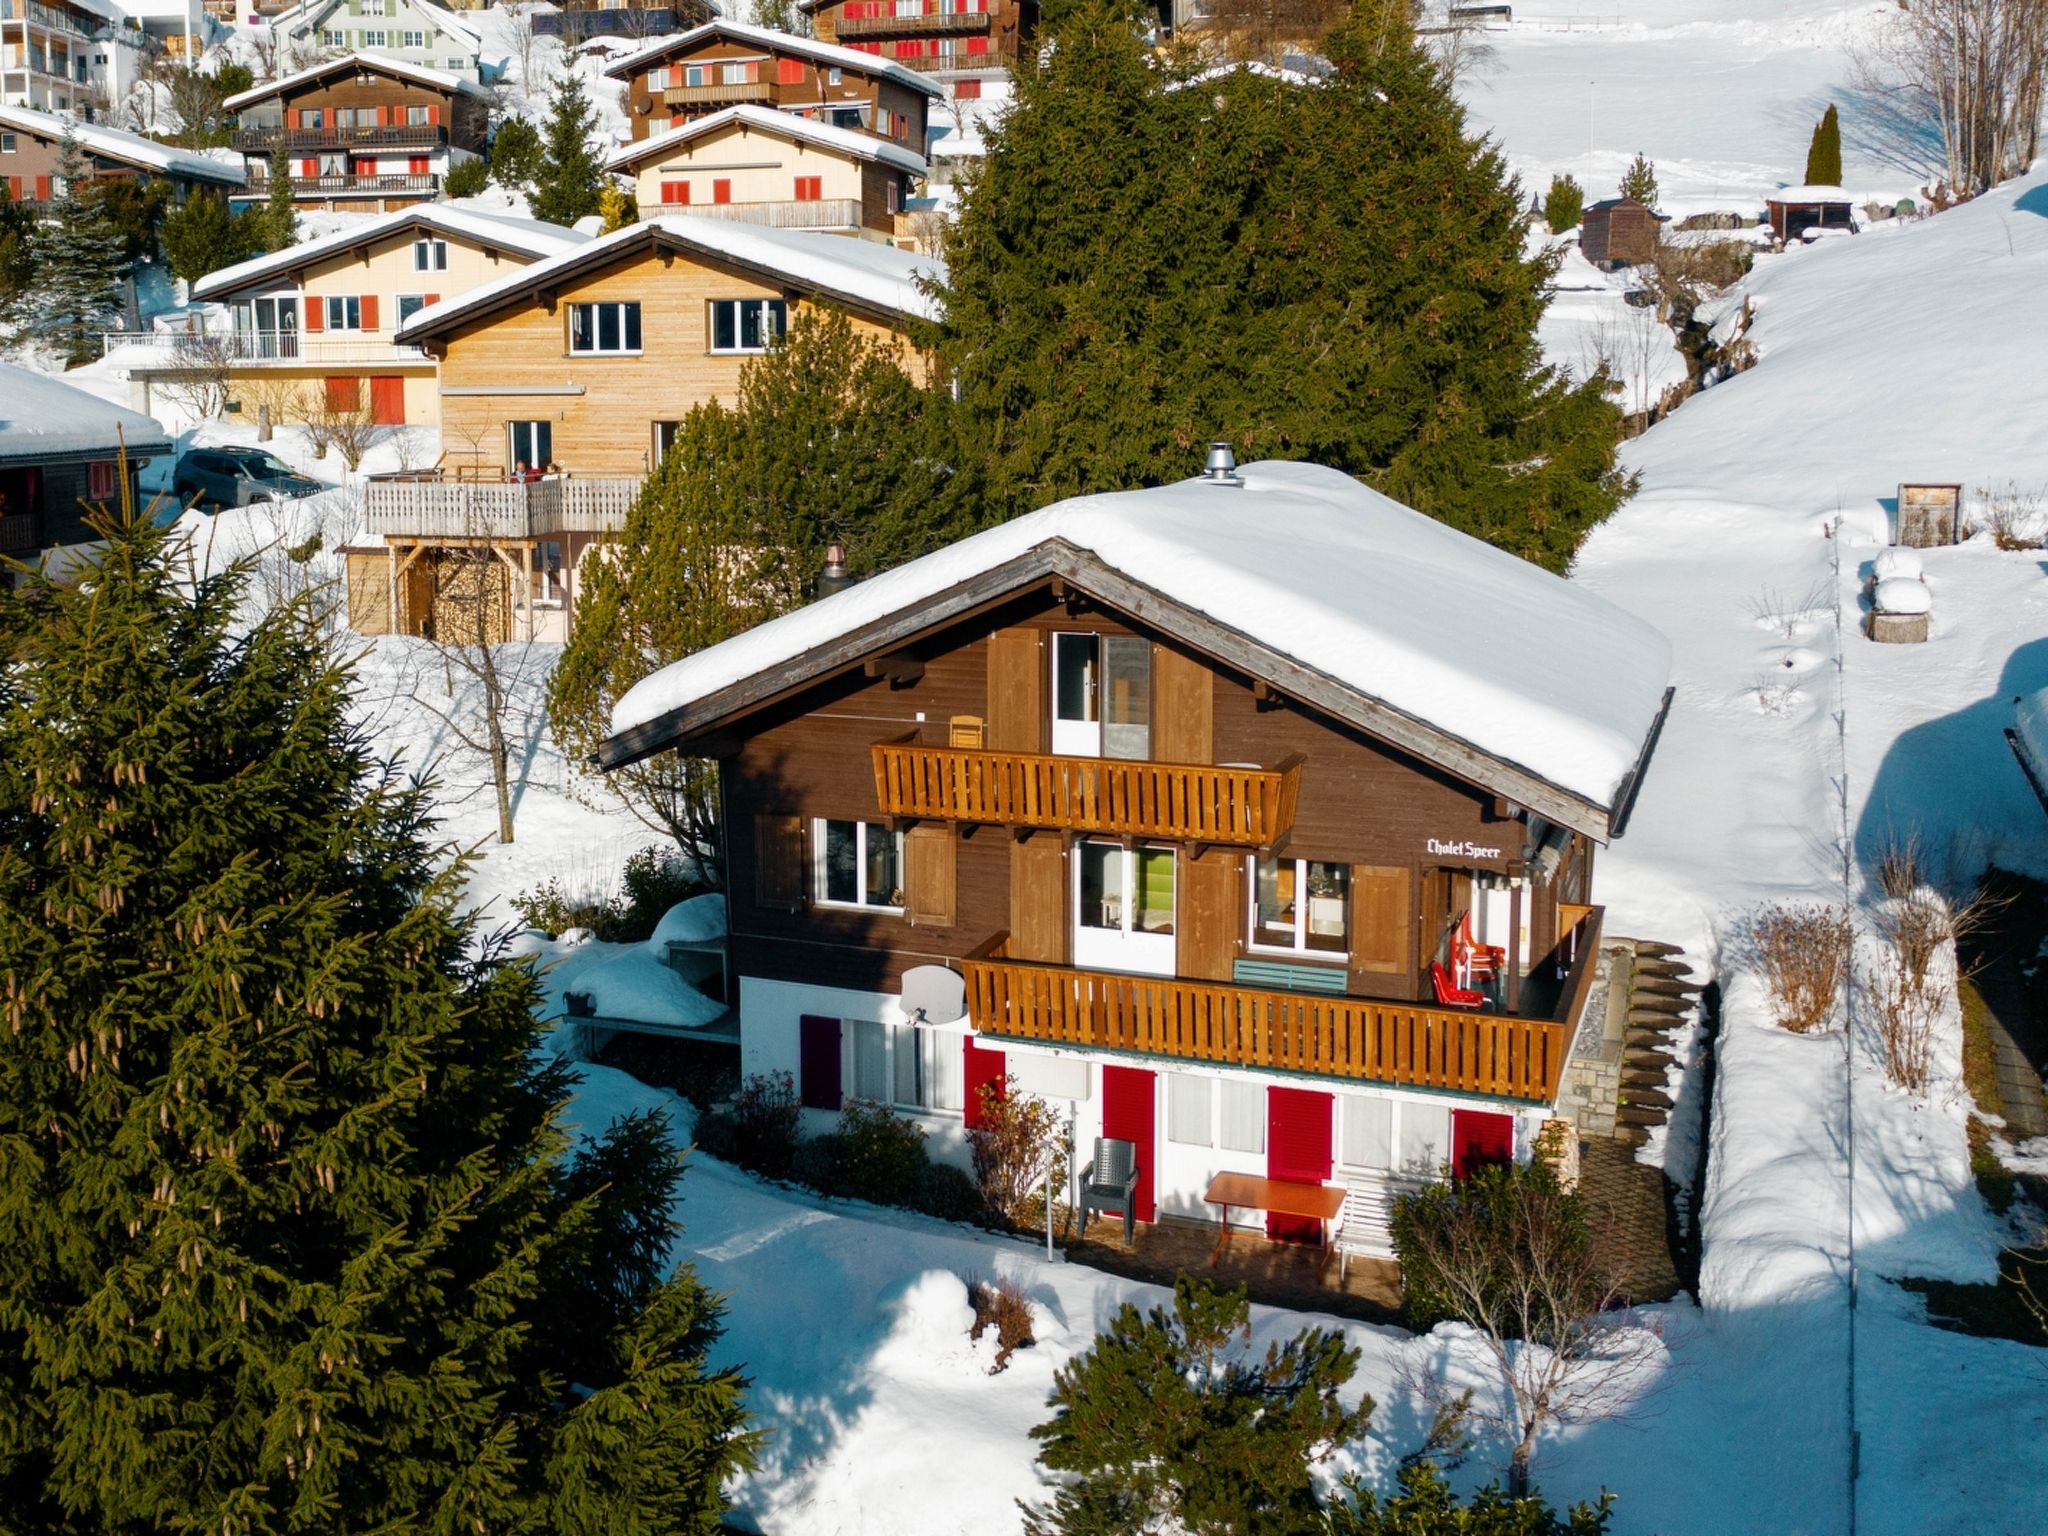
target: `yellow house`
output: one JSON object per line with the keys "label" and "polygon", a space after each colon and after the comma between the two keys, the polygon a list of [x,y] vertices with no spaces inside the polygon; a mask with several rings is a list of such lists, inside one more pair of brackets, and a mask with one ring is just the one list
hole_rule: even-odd
{"label": "yellow house", "polygon": [[633,178],[637,201],[643,212],[681,213],[780,228],[822,230],[888,241],[895,233],[897,220],[928,168],[922,155],[874,136],[757,105],[741,104],[623,146],[606,162],[606,170]]}
{"label": "yellow house", "polygon": [[[267,403],[276,421],[365,408],[377,424],[435,424],[440,419],[435,362],[420,347],[395,340],[399,327],[423,308],[495,281],[539,259],[578,247],[590,237],[566,227],[447,204],[422,204],[354,223],[342,232],[221,269],[193,285],[193,298],[226,305],[233,329],[224,340],[231,378],[246,415]],[[150,380],[173,383],[192,367],[193,338],[165,335],[121,358],[146,395]]]}

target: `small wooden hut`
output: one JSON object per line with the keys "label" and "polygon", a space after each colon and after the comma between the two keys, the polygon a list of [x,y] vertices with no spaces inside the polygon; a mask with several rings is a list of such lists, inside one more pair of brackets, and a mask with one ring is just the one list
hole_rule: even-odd
{"label": "small wooden hut", "polygon": [[1850,229],[1854,227],[1852,198],[1839,187],[1825,186],[1784,187],[1766,198],[1768,221],[1777,239],[1783,244],[1800,238],[1810,229]]}
{"label": "small wooden hut", "polygon": [[1962,486],[1958,483],[1901,483],[1898,489],[1895,543],[1903,546],[1921,548],[1960,543],[1962,536]]}
{"label": "small wooden hut", "polygon": [[1650,261],[1654,253],[1660,221],[1652,210],[1634,199],[1623,197],[1596,202],[1583,210],[1580,247],[1588,261],[1607,268]]}

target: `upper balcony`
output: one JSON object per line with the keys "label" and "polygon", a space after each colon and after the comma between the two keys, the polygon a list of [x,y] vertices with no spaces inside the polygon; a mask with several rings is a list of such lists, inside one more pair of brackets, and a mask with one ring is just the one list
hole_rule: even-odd
{"label": "upper balcony", "polygon": [[364,530],[389,537],[437,539],[526,539],[572,532],[620,532],[641,483],[638,479],[550,477],[526,482],[449,480],[424,476],[372,477],[364,487]]}
{"label": "upper balcony", "polygon": [[231,145],[236,151],[269,154],[281,144],[288,150],[437,148],[447,144],[449,131],[444,125],[422,123],[382,126],[329,126],[324,128],[265,126],[237,127],[231,134]]}
{"label": "upper balcony", "polygon": [[988,1037],[1477,1095],[1533,1103],[1553,1103],[1595,976],[1604,908],[1583,907],[1554,956],[1537,968],[1563,972],[1552,1008],[1507,1014],[1399,1001],[1247,987],[1232,983],[1087,970],[1008,958],[1009,934],[1001,931],[962,960],[970,1026]]}
{"label": "upper balcony", "polygon": [[239,370],[247,367],[359,364],[400,366],[432,363],[422,348],[372,334],[314,334],[275,330],[180,331],[102,332],[103,356],[116,357],[119,365],[134,371],[197,373],[214,368]]}
{"label": "upper balcony", "polygon": [[1265,849],[1284,839],[1294,822],[1302,759],[1297,755],[1272,768],[1237,765],[1215,766],[923,745],[914,736],[871,745],[880,814],[885,817],[1043,828]]}
{"label": "upper balcony", "polygon": [[839,38],[899,37],[986,33],[991,21],[986,7],[972,9],[964,8],[949,12],[930,11],[919,14],[852,17],[842,15],[835,26]]}
{"label": "upper balcony", "polygon": [[763,80],[753,80],[667,87],[661,93],[664,103],[671,108],[698,106],[723,106],[747,103],[768,103],[773,100],[774,84]]}

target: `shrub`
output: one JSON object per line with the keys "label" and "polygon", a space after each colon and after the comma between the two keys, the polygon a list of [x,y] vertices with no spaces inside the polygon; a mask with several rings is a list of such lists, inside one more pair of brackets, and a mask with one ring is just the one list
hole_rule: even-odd
{"label": "shrub", "polygon": [[1622,197],[1632,199],[1654,210],[1658,204],[1659,194],[1654,165],[1639,151],[1619,183],[1619,192]]}
{"label": "shrub", "polygon": [[1468,1504],[1461,1506],[1439,1467],[1426,1460],[1402,1466],[1396,1476],[1398,1493],[1383,1499],[1352,1476],[1342,1480],[1342,1494],[1328,1510],[1323,1530],[1330,1536],[1419,1536],[1423,1533],[1455,1533],[1459,1536],[1605,1536],[1614,1496],[1604,1491],[1597,1505],[1579,1503],[1563,1519],[1536,1495],[1514,1496],[1492,1483],[1473,1494]]}
{"label": "shrub", "polygon": [[478,196],[487,189],[489,178],[488,166],[482,160],[471,159],[460,162],[450,168],[445,180],[446,196],[452,199]]}
{"label": "shrub", "polygon": [[1002,1086],[985,1082],[979,1089],[979,1123],[967,1131],[976,1182],[985,1205],[1013,1226],[1021,1225],[1026,1204],[1041,1193],[1049,1175],[1055,1187],[1063,1185],[1067,1170],[1066,1129],[1057,1111],[1045,1100],[1018,1093],[1013,1077]]}
{"label": "shrub", "polygon": [[610,895],[568,891],[558,877],[551,877],[539,890],[513,895],[509,902],[526,927],[554,937],[573,928],[586,928],[601,938],[608,936],[616,913],[615,902]]}
{"label": "shrub", "polygon": [[2042,548],[2044,531],[2048,529],[2048,495],[2038,486],[2023,487],[2016,481],[2001,486],[1985,485],[1976,489],[1972,532],[1989,531],[1998,549],[2006,551],[2033,551]]}
{"label": "shrub", "polygon": [[1543,216],[1551,232],[1558,235],[1581,224],[1585,199],[1583,187],[1571,176],[1567,174],[1553,177],[1543,203]]}
{"label": "shrub", "polygon": [[718,1109],[701,1113],[696,1122],[693,1140],[696,1148],[709,1156],[728,1163],[738,1164],[736,1123],[730,1114]]}
{"label": "shrub", "polygon": [[661,918],[675,905],[705,890],[692,865],[678,851],[650,846],[638,850],[626,860],[622,877],[622,895],[606,938],[616,942],[641,942],[651,937]]}
{"label": "shrub", "polygon": [[1854,927],[1846,911],[1832,906],[1776,904],[1758,910],[1751,922],[1751,945],[1768,984],[1778,1024],[1789,1030],[1804,1033],[1822,1027],[1832,1019],[1839,990],[1847,972],[1854,938]]}
{"label": "shrub", "polygon": [[898,1117],[890,1106],[872,1100],[852,1099],[842,1109],[838,1135],[845,1145],[838,1169],[838,1188],[827,1191],[886,1205],[910,1206],[920,1187],[929,1162],[924,1143],[926,1134],[921,1126]]}
{"label": "shrub", "polygon": [[1939,991],[1913,978],[1901,961],[1884,964],[1866,988],[1866,1005],[1881,1046],[1884,1069],[1891,1084],[1913,1094],[1923,1092],[1931,1079],[1934,1026],[1942,1005]]}
{"label": "shrub", "polygon": [[799,1142],[794,1149],[788,1170],[791,1180],[826,1195],[839,1195],[845,1193],[843,1186],[846,1152],[844,1138],[835,1132],[809,1137]]}
{"label": "shrub", "polygon": [[1015,1282],[1006,1277],[993,1282],[970,1281],[967,1289],[975,1317],[968,1336],[977,1341],[987,1329],[994,1327],[999,1348],[991,1374],[1004,1370],[1014,1350],[1032,1346],[1035,1342],[1031,1305]]}
{"label": "shrub", "polygon": [[974,1180],[963,1170],[946,1163],[928,1163],[923,1172],[912,1204],[919,1212],[943,1220],[981,1223],[987,1219],[989,1210]]}
{"label": "shrub", "polygon": [[801,1108],[792,1075],[786,1071],[748,1076],[733,1104],[733,1155],[739,1165],[769,1177],[782,1178],[790,1173],[797,1144]]}

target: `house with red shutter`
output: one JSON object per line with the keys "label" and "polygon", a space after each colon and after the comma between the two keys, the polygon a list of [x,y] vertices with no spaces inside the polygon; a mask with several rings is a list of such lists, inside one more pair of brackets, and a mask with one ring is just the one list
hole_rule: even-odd
{"label": "house with red shutter", "polygon": [[1392,1192],[1445,1166],[1527,1156],[1559,1105],[1581,1024],[1604,1017],[1595,984],[1604,916],[1593,889],[1596,851],[1624,830],[1669,702],[1670,647],[1652,627],[1586,590],[1385,498],[1342,472],[1293,462],[1237,466],[1219,444],[1204,475],[1175,485],[1070,499],[843,589],[653,674],[620,700],[599,763],[610,770],[664,751],[716,761],[743,1072],[791,1072],[816,1130],[850,1099],[879,1100],[923,1120],[935,1149],[958,1152],[989,1084],[1070,1109],[1084,1165],[1099,1137],[1127,1144],[1137,1167],[1130,1214],[1214,1219],[1218,1181],[1341,1191],[1347,1248],[1385,1252]]}
{"label": "house with red shutter", "polygon": [[273,156],[281,146],[286,152],[294,202],[335,211],[382,212],[438,197],[452,165],[485,155],[490,92],[466,76],[374,53],[355,53],[331,60],[228,98],[222,106],[236,118],[230,144],[243,155],[248,184],[239,197],[256,202],[269,197]]}

